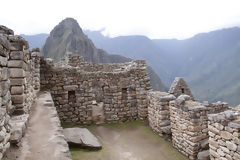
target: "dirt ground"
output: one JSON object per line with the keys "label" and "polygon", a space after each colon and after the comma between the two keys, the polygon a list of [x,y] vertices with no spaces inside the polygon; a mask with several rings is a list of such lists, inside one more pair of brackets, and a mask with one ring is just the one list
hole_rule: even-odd
{"label": "dirt ground", "polygon": [[103,145],[103,149],[100,151],[91,151],[83,150],[75,148],[71,148],[71,152],[74,160],[186,160],[188,159],[172,147],[171,143],[165,140],[159,136],[152,132],[152,130],[146,125],[141,122],[131,122],[123,124],[107,124],[100,126],[92,126],[88,128],[97,136]]}

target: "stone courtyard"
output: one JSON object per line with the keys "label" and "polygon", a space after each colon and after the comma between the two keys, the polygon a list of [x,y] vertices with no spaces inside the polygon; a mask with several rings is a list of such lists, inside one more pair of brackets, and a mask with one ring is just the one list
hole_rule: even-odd
{"label": "stone courtyard", "polygon": [[[145,61],[141,60],[118,64],[94,64],[85,62],[83,58],[76,55],[66,54],[60,62],[54,64],[52,59],[41,57],[38,49],[29,50],[28,42],[21,37],[14,34],[12,30],[0,25],[0,123],[0,159],[26,159],[33,160],[37,159],[66,160],[71,159],[69,147],[61,125],[98,125],[93,132],[99,136],[103,143],[108,143],[108,137],[102,134],[111,135],[112,131],[103,127],[107,124],[126,124],[141,121],[151,128],[155,136],[166,138],[173,147],[179,151],[176,158],[183,157],[193,160],[198,159],[205,160],[209,159],[234,160],[240,159],[240,131],[239,110],[230,107],[224,102],[213,103],[196,101],[184,79],[177,77],[174,81],[168,93],[151,90],[150,80],[146,70],[147,66]],[[155,147],[147,141],[143,143],[144,136],[139,139],[137,137],[138,133],[131,129],[127,131],[128,137],[136,135],[136,145],[130,149],[137,150],[141,153],[145,152],[152,153],[149,147],[154,149],[153,157],[136,156],[131,159],[161,159],[167,152],[158,149],[162,143],[153,143]],[[131,156],[131,152],[116,158],[122,159],[127,156]],[[120,130],[118,134],[113,134],[116,138],[124,131]],[[165,159],[174,160],[174,157],[168,159],[169,155],[165,155]],[[115,149],[118,150],[123,144],[118,144]],[[121,139],[116,141],[117,145]]]}

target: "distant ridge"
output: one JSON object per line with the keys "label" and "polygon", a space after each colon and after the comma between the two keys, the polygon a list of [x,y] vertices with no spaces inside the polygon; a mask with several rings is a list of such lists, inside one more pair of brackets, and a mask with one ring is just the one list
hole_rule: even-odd
{"label": "distant ridge", "polygon": [[[45,57],[49,57],[55,59],[53,60],[58,61],[67,53],[71,53],[81,55],[86,61],[94,63],[119,63],[128,62],[132,60],[123,56],[111,54],[108,54],[105,50],[101,49],[97,49],[93,43],[83,32],[76,20],[72,18],[66,18],[57,25],[51,32],[44,45],[42,49],[42,53],[43,52]],[[154,71],[149,66],[148,71],[153,89],[158,90],[166,91],[166,87],[163,84],[160,79]]]}
{"label": "distant ridge", "polygon": [[123,36],[112,38],[106,37],[101,34],[101,31],[83,31],[92,41],[96,47],[103,49],[110,53],[113,53],[135,59],[145,59],[149,65],[153,68],[164,83],[169,87],[175,77],[184,77],[184,78],[188,84],[197,100],[207,100],[211,102],[219,101],[225,101],[234,106],[240,104],[240,73],[239,71],[240,65],[239,61],[240,57],[240,27],[232,27],[234,28],[229,28],[195,35],[194,37],[183,40],[171,39],[154,39],[152,40],[144,36]]}

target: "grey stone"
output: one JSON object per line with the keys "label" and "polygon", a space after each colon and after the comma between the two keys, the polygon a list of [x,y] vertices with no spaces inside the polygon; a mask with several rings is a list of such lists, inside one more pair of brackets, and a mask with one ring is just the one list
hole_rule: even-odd
{"label": "grey stone", "polygon": [[71,145],[77,145],[84,148],[93,149],[101,149],[102,147],[100,143],[96,137],[90,132],[89,131],[88,129],[84,128],[67,128],[63,130],[63,133],[66,139],[70,146]]}
{"label": "grey stone", "polygon": [[6,35],[4,35],[0,34],[0,45],[1,43],[3,47],[7,49],[11,48],[10,47],[10,44],[8,40]]}
{"label": "grey stone", "polygon": [[0,68],[0,80],[6,81],[9,77],[9,71],[7,67],[2,67],[4,68]]}
{"label": "grey stone", "polygon": [[232,122],[229,122],[228,125],[230,127],[240,129],[240,124]]}
{"label": "grey stone", "polygon": [[25,79],[21,78],[16,78],[18,79],[10,79],[10,85],[13,86],[17,86],[15,85],[19,86],[22,85],[26,83],[26,79],[24,78]]}
{"label": "grey stone", "polygon": [[14,34],[13,30],[10,29],[5,26],[1,25],[0,26],[0,33],[10,35],[14,35]]}
{"label": "grey stone", "polygon": [[6,136],[6,128],[5,130],[4,126],[0,132],[0,142],[2,142]]}
{"label": "grey stone", "polygon": [[170,120],[166,120],[164,121],[163,121],[158,125],[162,127],[165,126],[170,125]]}
{"label": "grey stone", "polygon": [[208,160],[209,158],[209,154],[210,156],[209,150],[206,150],[199,152],[197,156],[198,159],[201,160]]}
{"label": "grey stone", "polygon": [[24,55],[23,51],[12,51],[10,54],[10,59],[13,60],[23,60],[24,59]]}
{"label": "grey stone", "polygon": [[10,81],[8,80],[9,81],[4,81],[0,82],[2,93],[0,95],[5,96],[9,90],[10,85]]}
{"label": "grey stone", "polygon": [[24,78],[25,76],[25,71],[23,69],[17,68],[10,68],[10,77],[13,78]]}
{"label": "grey stone", "polygon": [[11,93],[12,95],[21,94],[24,92],[24,87],[22,86],[12,86],[11,89]]}
{"label": "grey stone", "polygon": [[0,56],[0,66],[7,66],[7,58],[5,57]]}
{"label": "grey stone", "polygon": [[229,150],[236,151],[237,149],[237,145],[232,142],[228,141],[227,140],[226,145]]}
{"label": "grey stone", "polygon": [[8,61],[8,67],[13,68],[25,68],[25,64],[24,61],[20,60],[12,60]]}
{"label": "grey stone", "polygon": [[70,85],[66,86],[63,86],[64,90],[71,91],[73,91],[77,89],[79,87],[76,85]]}
{"label": "grey stone", "polygon": [[25,102],[25,98],[26,98],[24,94],[20,95],[11,95],[11,97],[13,104],[21,104]]}
{"label": "grey stone", "polygon": [[28,114],[24,114],[24,115],[15,116],[11,117],[11,120],[10,118],[9,122],[12,127],[11,134],[10,142],[12,143],[16,143],[15,144],[20,142],[25,132],[26,126],[26,124],[28,120],[29,116]]}

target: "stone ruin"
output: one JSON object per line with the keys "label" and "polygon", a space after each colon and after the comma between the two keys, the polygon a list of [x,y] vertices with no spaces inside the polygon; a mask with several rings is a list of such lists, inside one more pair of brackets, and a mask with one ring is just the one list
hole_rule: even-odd
{"label": "stone ruin", "polygon": [[219,159],[224,160],[228,160],[230,159],[235,160],[239,160],[240,158],[240,111],[235,109],[234,109],[229,110],[218,114],[209,114],[208,117],[208,122],[209,144],[209,148],[210,156],[211,160],[217,160]]}
{"label": "stone ruin", "polygon": [[10,142],[14,144],[19,142],[19,141],[24,134],[24,131],[26,127],[26,123],[28,120],[30,108],[36,95],[40,88],[40,58],[37,53],[33,51],[29,51],[28,41],[27,43],[22,37],[14,35],[13,31],[3,26],[0,26],[0,91],[0,159],[2,159],[4,153],[10,146]]}
{"label": "stone ruin", "polygon": [[166,136],[170,138],[174,147],[190,159],[218,159],[227,160],[231,159],[235,160],[240,159],[240,128],[240,111],[230,108],[227,103],[222,102],[212,103],[204,102],[202,103],[195,101],[192,93],[183,78],[176,78],[173,83],[168,93],[151,90],[150,81],[146,71],[146,62],[140,60],[119,64],[94,64],[85,62],[83,58],[76,55],[68,54],[59,62],[54,64],[52,59],[40,57],[37,49],[29,52],[28,42],[21,37],[14,35],[13,31],[3,26],[0,26],[0,121],[0,160],[8,148],[12,145],[20,142],[26,128],[30,109],[39,90],[49,90],[50,92],[60,120],[63,123],[86,124],[114,123],[137,120],[143,120],[148,121],[150,128],[160,136]]}
{"label": "stone ruin", "polygon": [[83,61],[81,57],[74,55],[68,54],[58,64],[54,65],[51,60],[41,59],[41,68],[40,72],[41,78],[41,89],[48,88],[51,93],[61,120],[63,122],[67,122],[81,124],[90,124],[116,122],[122,122],[140,119],[143,120],[147,118],[148,109],[147,111],[148,104],[147,101],[147,91],[151,89],[150,80],[147,74],[145,61],[137,61],[121,64],[93,64]]}

